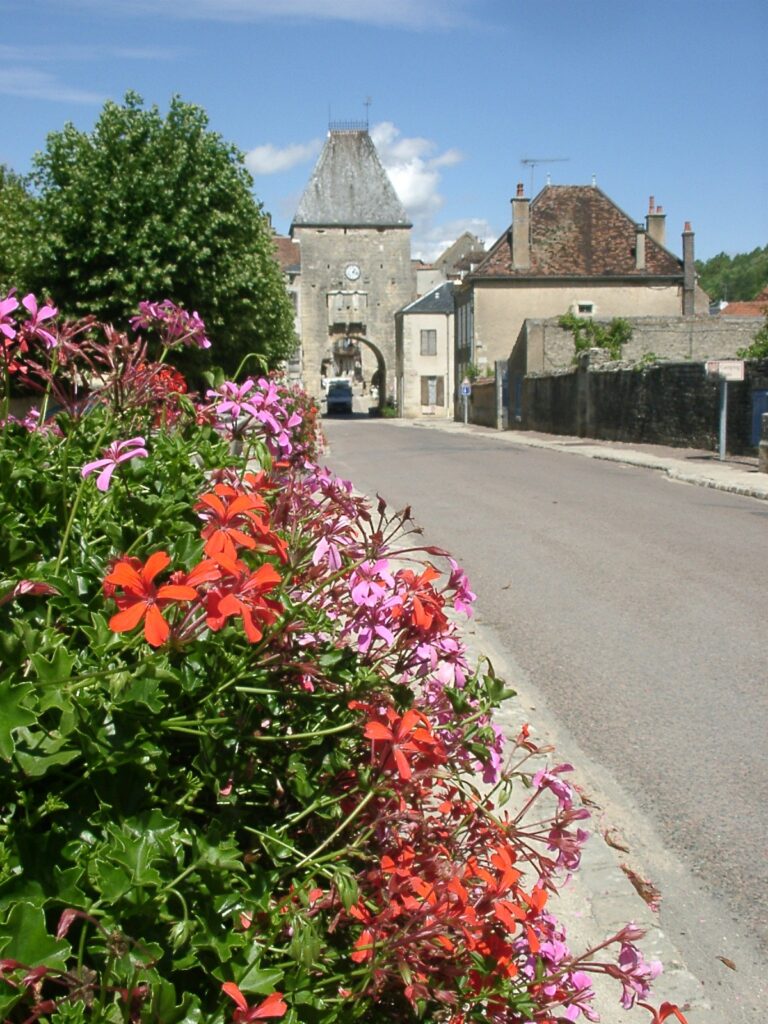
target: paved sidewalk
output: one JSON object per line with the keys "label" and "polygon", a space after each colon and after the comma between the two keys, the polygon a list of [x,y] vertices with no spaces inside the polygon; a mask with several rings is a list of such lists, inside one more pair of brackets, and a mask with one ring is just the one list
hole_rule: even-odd
{"label": "paved sidewalk", "polygon": [[768,473],[759,473],[757,457],[728,455],[724,461],[720,461],[717,452],[657,445],[625,443],[517,430],[497,431],[489,428],[443,420],[392,420],[402,426],[479,434],[514,445],[549,449],[583,457],[624,463],[662,472],[678,481],[761,499],[768,500]]}

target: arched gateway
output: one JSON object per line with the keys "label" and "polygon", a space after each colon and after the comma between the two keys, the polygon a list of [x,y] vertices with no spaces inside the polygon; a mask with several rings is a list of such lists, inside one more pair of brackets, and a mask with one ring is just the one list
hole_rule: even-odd
{"label": "arched gateway", "polygon": [[415,284],[411,263],[411,224],[380,161],[365,123],[332,124],[322,153],[302,197],[289,232],[300,247],[300,271],[296,284],[303,384],[309,392],[319,397],[322,377],[341,375],[370,385],[375,374],[379,379],[379,401],[383,404],[395,389],[395,312],[413,299]]}

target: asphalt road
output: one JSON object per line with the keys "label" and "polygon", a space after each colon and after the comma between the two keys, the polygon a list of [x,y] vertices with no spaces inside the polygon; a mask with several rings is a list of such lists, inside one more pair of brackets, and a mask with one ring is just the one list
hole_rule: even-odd
{"label": "asphalt road", "polygon": [[764,598],[768,566],[768,503],[677,483],[646,470],[506,444],[495,436],[421,429],[357,418],[325,422],[331,448],[325,463],[365,493],[382,495],[396,509],[409,504],[428,541],[448,548],[466,570],[478,595],[477,619],[492,630],[573,741],[604,773],[605,794],[626,834],[646,849],[647,867],[664,892],[663,913],[696,968],[710,971],[715,951],[759,978],[768,959],[768,720]]}

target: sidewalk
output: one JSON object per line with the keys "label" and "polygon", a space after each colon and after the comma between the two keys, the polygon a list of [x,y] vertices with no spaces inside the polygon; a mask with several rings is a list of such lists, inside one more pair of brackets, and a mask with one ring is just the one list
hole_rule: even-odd
{"label": "sidewalk", "polygon": [[717,452],[658,445],[625,443],[517,430],[499,431],[484,427],[437,419],[433,420],[422,419],[409,421],[399,420],[399,425],[484,435],[514,445],[549,449],[583,457],[613,461],[659,471],[678,481],[760,499],[768,501],[768,473],[759,473],[757,457],[728,455],[724,461],[720,461]]}

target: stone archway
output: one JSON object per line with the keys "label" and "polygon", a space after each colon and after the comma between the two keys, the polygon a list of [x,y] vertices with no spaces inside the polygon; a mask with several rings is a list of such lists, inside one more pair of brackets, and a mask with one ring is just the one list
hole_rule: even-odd
{"label": "stone archway", "polygon": [[371,341],[367,337],[360,335],[353,334],[348,336],[351,340],[366,346],[372,353],[376,360],[377,369],[370,379],[373,385],[376,374],[378,377],[378,396],[377,407],[380,412],[386,406],[387,390],[387,381],[386,364],[382,351]]}

